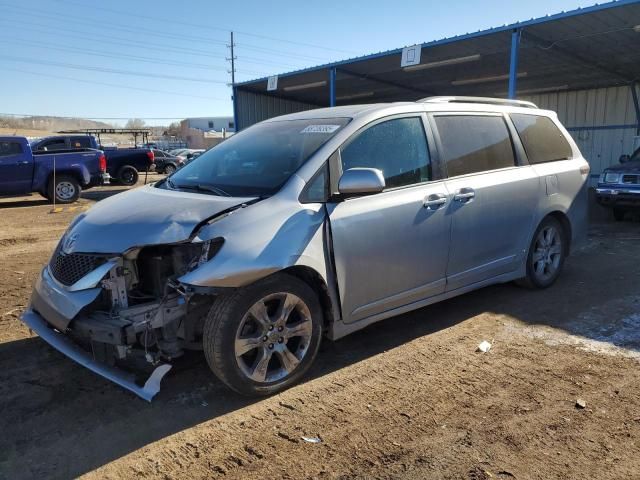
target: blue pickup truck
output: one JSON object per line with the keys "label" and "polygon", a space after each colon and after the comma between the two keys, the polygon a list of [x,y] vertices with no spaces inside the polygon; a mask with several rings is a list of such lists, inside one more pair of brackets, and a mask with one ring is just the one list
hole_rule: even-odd
{"label": "blue pickup truck", "polygon": [[41,138],[31,143],[34,153],[91,148],[104,150],[107,162],[107,171],[113,180],[125,185],[135,185],[139,177],[139,172],[154,171],[154,152],[148,148],[128,148],[102,147],[94,136],[83,134],[79,135],[60,135]]}
{"label": "blue pickup truck", "polygon": [[605,169],[601,175],[596,190],[596,198],[599,204],[612,209],[615,220],[620,221],[624,220],[626,212],[640,211],[640,147],[631,156],[623,155],[620,158],[620,164]]}
{"label": "blue pickup truck", "polygon": [[34,192],[39,193],[49,200],[64,204],[75,202],[79,197],[81,190],[109,182],[106,157],[102,151],[88,148],[82,149],[68,149],[51,152],[43,151],[33,152],[30,144],[26,138],[14,136],[0,136],[0,196],[22,195]]}

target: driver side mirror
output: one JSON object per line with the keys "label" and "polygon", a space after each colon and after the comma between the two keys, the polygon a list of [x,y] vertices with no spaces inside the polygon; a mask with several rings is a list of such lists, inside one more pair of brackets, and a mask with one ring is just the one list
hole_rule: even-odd
{"label": "driver side mirror", "polygon": [[619,163],[625,163],[630,161],[630,156],[626,154],[624,154],[619,157]]}
{"label": "driver side mirror", "polygon": [[345,171],[339,179],[338,188],[339,193],[344,196],[358,196],[378,193],[383,191],[386,185],[382,171],[374,168],[352,168]]}

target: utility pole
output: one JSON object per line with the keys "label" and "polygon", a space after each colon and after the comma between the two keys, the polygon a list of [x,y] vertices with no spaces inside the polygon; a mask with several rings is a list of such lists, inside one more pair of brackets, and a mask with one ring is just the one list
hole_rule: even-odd
{"label": "utility pole", "polygon": [[234,49],[235,45],[234,40],[234,34],[232,30],[230,33],[230,44],[229,46],[231,55],[231,57],[226,59],[231,62],[231,69],[229,73],[231,73],[231,83],[232,89],[235,85],[235,61],[237,58],[234,53]]}

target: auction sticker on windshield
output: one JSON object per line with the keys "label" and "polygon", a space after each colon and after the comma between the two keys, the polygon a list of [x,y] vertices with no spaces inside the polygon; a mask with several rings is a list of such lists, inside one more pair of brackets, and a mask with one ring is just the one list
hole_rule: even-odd
{"label": "auction sticker on windshield", "polygon": [[340,128],[340,125],[309,125],[303,129],[300,133],[304,134],[305,133],[322,133],[324,134],[333,133]]}

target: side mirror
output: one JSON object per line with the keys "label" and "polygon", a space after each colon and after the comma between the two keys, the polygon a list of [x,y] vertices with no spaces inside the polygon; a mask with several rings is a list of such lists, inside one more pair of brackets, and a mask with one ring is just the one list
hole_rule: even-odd
{"label": "side mirror", "polygon": [[630,156],[626,154],[624,154],[619,157],[619,163],[625,163],[630,161]]}
{"label": "side mirror", "polygon": [[382,171],[372,168],[353,168],[345,171],[339,179],[338,190],[341,195],[348,196],[355,196],[372,194],[382,192],[386,186]]}

